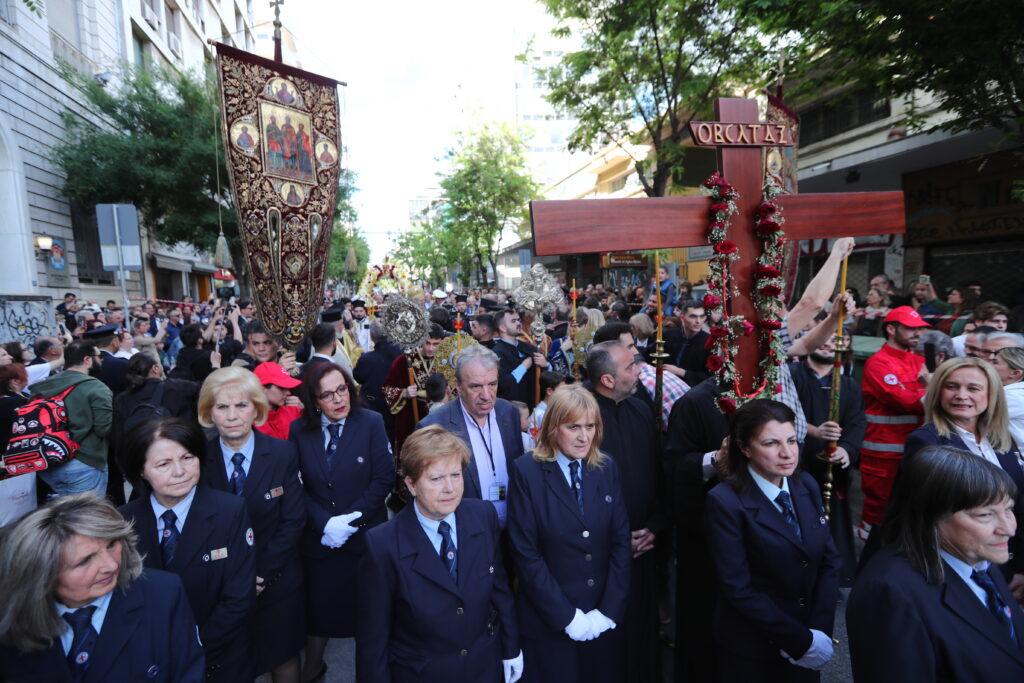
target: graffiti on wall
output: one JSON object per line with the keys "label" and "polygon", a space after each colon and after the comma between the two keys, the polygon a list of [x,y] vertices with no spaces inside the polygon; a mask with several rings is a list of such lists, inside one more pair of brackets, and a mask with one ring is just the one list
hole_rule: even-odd
{"label": "graffiti on wall", "polygon": [[8,298],[0,298],[0,343],[18,341],[24,344],[31,344],[38,336],[51,334],[54,327],[54,312],[51,299],[47,297],[12,297]]}

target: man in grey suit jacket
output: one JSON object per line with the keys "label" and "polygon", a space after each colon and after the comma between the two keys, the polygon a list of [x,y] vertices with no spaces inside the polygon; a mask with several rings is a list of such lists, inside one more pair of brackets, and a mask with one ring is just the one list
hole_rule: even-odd
{"label": "man in grey suit jacket", "polygon": [[472,457],[465,473],[464,497],[488,500],[495,506],[503,530],[506,523],[506,493],[509,480],[509,463],[523,454],[519,409],[497,396],[499,359],[492,351],[481,345],[474,345],[463,350],[456,360],[455,372],[459,398],[430,413],[417,424],[417,428],[437,424],[462,438],[470,448]]}

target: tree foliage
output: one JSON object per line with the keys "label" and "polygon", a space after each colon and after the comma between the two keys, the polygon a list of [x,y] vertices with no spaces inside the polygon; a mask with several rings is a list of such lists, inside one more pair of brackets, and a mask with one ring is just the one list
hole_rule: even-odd
{"label": "tree foliage", "polygon": [[452,274],[456,272],[463,286],[468,286],[474,267],[474,252],[470,243],[459,231],[456,225],[443,219],[445,215],[440,202],[436,202],[416,226],[400,236],[392,259],[401,263],[407,267],[414,280],[424,281],[432,288],[442,288]]}
{"label": "tree foliage", "polygon": [[[367,240],[357,226],[358,214],[353,202],[357,188],[356,184],[357,174],[350,169],[342,167],[340,171],[335,217],[331,241],[330,253],[327,268],[327,277],[337,281],[356,279],[357,285],[369,262],[370,248]],[[355,248],[357,268],[353,275],[346,272],[346,260],[350,246]]]}
{"label": "tree foliage", "polygon": [[475,266],[480,282],[489,281],[487,265],[496,280],[497,255],[501,233],[507,229],[517,230],[528,217],[528,202],[536,197],[539,189],[527,167],[524,142],[520,134],[507,124],[492,123],[458,134],[456,148],[449,152],[450,170],[439,175],[442,194],[436,219],[430,222],[424,233],[444,248],[445,262],[465,264],[464,273],[469,273],[469,263]]}
{"label": "tree foliage", "polygon": [[578,119],[578,125],[567,141],[571,150],[589,152],[606,145],[648,144],[654,148],[647,158],[634,158],[639,178],[648,196],[664,196],[682,172],[688,121],[709,116],[715,97],[736,95],[737,88],[752,88],[764,83],[776,58],[773,47],[760,40],[754,24],[727,0],[542,0],[549,13],[560,22],[555,34],[577,34],[582,48],[566,55],[558,65],[538,71],[550,90],[549,102]]}
{"label": "tree foliage", "polygon": [[789,75],[801,78],[803,92],[814,92],[830,86],[853,84],[876,88],[881,96],[910,103],[908,123],[919,128],[925,119],[914,105],[917,92],[923,90],[935,96],[941,109],[952,115],[939,124],[940,128],[956,132],[993,127],[1018,140],[1024,139],[1024,4],[1019,0],[856,0],[839,0],[811,3],[800,0],[741,0],[740,4],[770,32],[792,31],[801,36],[786,67]]}

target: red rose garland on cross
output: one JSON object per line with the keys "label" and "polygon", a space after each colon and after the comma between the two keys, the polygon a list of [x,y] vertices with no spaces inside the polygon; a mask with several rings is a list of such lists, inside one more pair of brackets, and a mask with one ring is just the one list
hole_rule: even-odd
{"label": "red rose garland on cross", "polygon": [[[726,389],[718,400],[718,407],[725,413],[734,412],[744,401],[770,396],[782,390],[779,381],[780,368],[785,361],[785,351],[780,338],[774,333],[782,327],[782,294],[785,282],[780,271],[785,240],[780,209],[773,199],[781,190],[773,185],[764,187],[764,198],[756,212],[754,229],[762,240],[763,250],[757,261],[752,296],[758,315],[756,326],[742,317],[728,314],[730,297],[740,295],[729,267],[738,257],[737,244],[727,239],[730,220],[737,210],[735,201],[739,194],[717,171],[703,183],[704,192],[712,199],[708,239],[715,252],[709,263],[708,291],[702,303],[709,313],[721,309],[722,317],[718,324],[711,327],[706,346],[711,352],[707,360],[708,371],[717,373]],[[738,350],[739,336],[749,336],[756,328],[759,332],[763,356],[759,364],[763,380],[748,394],[741,393],[733,359]]]}

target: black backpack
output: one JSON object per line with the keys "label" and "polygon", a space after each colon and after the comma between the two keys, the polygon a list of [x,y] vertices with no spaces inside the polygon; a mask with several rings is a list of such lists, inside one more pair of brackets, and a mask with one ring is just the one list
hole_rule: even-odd
{"label": "black backpack", "polygon": [[139,403],[133,407],[126,418],[122,428],[123,433],[127,433],[136,427],[148,421],[172,416],[171,411],[161,404],[166,387],[166,381],[162,381],[158,386],[150,398],[148,402]]}

